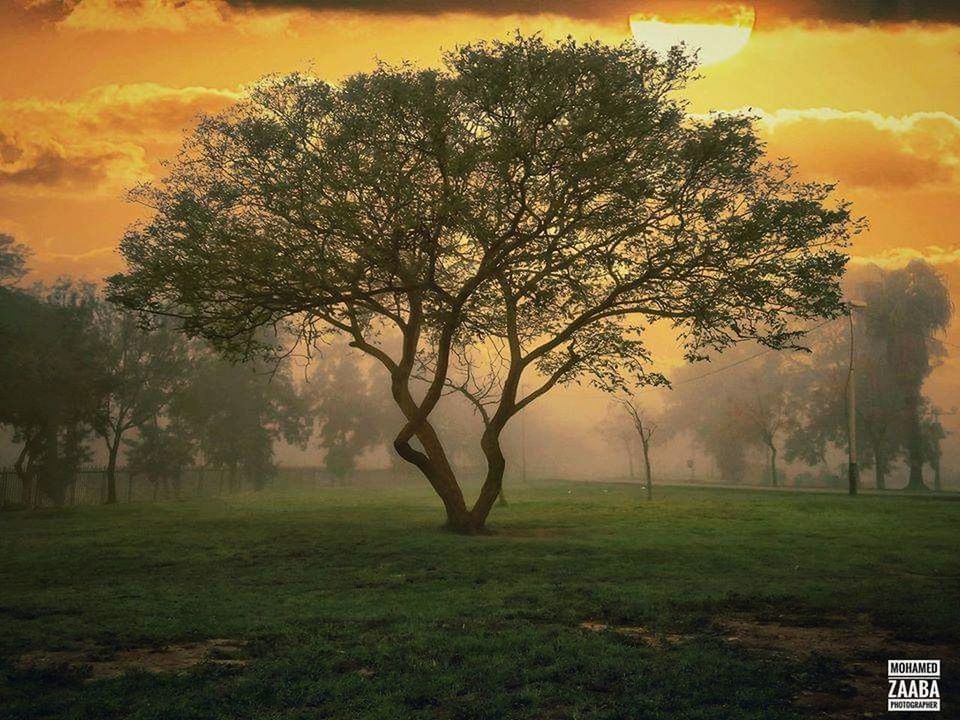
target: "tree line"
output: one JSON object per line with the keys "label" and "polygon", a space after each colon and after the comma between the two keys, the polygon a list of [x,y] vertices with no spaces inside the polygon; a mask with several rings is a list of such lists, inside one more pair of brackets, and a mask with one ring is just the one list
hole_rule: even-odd
{"label": "tree line", "polygon": [[[808,352],[774,353],[752,346],[721,355],[718,370],[692,366],[680,371],[656,418],[635,399],[622,399],[602,429],[611,441],[632,453],[640,441],[649,467],[649,438],[643,435],[656,427],[659,442],[689,434],[716,466],[721,482],[740,483],[749,475],[749,459],[758,452],[767,458],[766,482],[775,487],[783,481],[782,463],[802,463],[816,469],[815,474],[801,473],[800,480],[815,484],[840,483],[840,477],[829,469],[832,461],[847,453],[849,438],[847,395],[851,359],[855,366],[856,430],[859,466],[872,472],[874,487],[885,490],[892,467],[902,460],[908,471],[907,490],[942,489],[941,447],[947,433],[941,422],[942,411],[923,391],[925,380],[946,354],[945,345],[934,336],[949,324],[952,308],[948,288],[936,270],[923,260],[914,260],[904,268],[888,271],[875,268],[858,281],[848,282],[847,293],[858,301],[850,323],[844,318],[823,324],[808,335]],[[924,467],[929,468],[929,485],[924,479]]]}
{"label": "tree line", "polygon": [[13,468],[22,485],[21,504],[63,503],[80,467],[93,459],[97,450],[106,461],[106,503],[117,502],[118,463],[123,459],[128,472],[175,493],[187,468],[195,466],[223,471],[229,489],[262,488],[276,473],[275,447],[279,440],[304,449],[310,442],[324,451],[324,464],[329,474],[345,483],[362,454],[383,443],[387,432],[398,420],[367,366],[357,362],[343,347],[332,346],[308,364],[296,365],[293,357],[233,363],[202,340],[188,339],[175,319],[163,319],[143,325],[143,318],[106,300],[94,285],[65,279],[24,288],[18,284],[27,273],[29,250],[9,236],[0,234],[0,425],[6,428],[17,450]]}

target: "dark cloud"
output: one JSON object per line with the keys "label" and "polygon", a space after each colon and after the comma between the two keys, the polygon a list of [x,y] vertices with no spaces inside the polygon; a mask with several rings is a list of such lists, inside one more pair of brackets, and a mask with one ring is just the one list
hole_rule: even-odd
{"label": "dark cloud", "polygon": [[0,130],[0,191],[23,189],[63,192],[78,190],[87,194],[102,189],[129,186],[143,170],[142,149],[127,145],[117,145],[78,138],[61,142],[53,138],[37,136],[27,139]]}
{"label": "dark cloud", "polygon": [[119,159],[118,155],[109,153],[90,156],[70,157],[63,153],[51,148],[43,148],[34,153],[28,162],[20,162],[13,166],[0,166],[0,187],[7,185],[34,186],[86,186],[99,184],[107,178],[110,165]]}
{"label": "dark cloud", "polygon": [[[598,22],[624,22],[632,14],[655,14],[666,19],[701,19],[715,15],[728,15],[739,7],[753,4],[759,27],[774,27],[787,24],[854,26],[858,25],[937,24],[960,24],[960,0],[766,0],[752,3],[734,0],[213,0],[240,11],[303,9],[321,11],[351,11],[381,14],[436,15],[455,12],[491,16],[550,14]],[[14,0],[11,7],[17,11],[12,14],[0,12],[0,19],[16,27],[19,21],[53,21],[65,19],[82,0]],[[145,4],[148,0],[105,0],[126,11]],[[165,0],[174,6],[188,6],[192,0]]]}
{"label": "dark cloud", "polygon": [[[233,7],[250,10],[268,8],[302,8],[320,10],[349,10],[370,12],[436,15],[447,12],[467,12],[486,15],[530,14],[549,13],[581,19],[613,20],[639,13],[656,14],[666,18],[710,15],[717,10],[750,3],[701,1],[697,0],[226,0]],[[859,24],[918,23],[949,24],[960,23],[960,0],[773,0],[753,3],[760,24],[777,25],[787,23]]]}

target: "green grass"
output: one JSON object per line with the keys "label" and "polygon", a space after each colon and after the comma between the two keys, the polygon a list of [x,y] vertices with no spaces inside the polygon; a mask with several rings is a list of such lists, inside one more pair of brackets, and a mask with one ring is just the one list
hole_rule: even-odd
{"label": "green grass", "polygon": [[[867,613],[872,623],[907,640],[955,644],[960,638],[960,567],[957,550],[960,503],[922,498],[668,488],[648,504],[637,487],[561,484],[511,489],[511,507],[493,510],[490,536],[466,537],[442,532],[437,501],[425,490],[328,489],[313,495],[250,495],[229,499],[1,514],[0,524],[0,718],[477,718],[789,718],[803,716],[792,697],[836,681],[834,658],[780,659],[724,641],[713,622],[732,613],[814,624]],[[95,643],[108,649],[151,646],[207,638],[235,638],[248,642],[249,665],[240,669],[206,666],[182,674],[134,674],[88,683],[76,669],[22,669],[15,660],[26,651],[76,648]],[[611,632],[595,633],[578,627],[586,620],[688,635],[681,643],[655,648]]]}

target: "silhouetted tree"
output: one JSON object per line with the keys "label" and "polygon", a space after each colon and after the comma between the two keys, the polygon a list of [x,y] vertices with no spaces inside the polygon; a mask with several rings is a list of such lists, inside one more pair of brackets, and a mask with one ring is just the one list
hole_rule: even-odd
{"label": "silhouetted tree", "polygon": [[948,290],[942,278],[933,267],[923,260],[913,260],[903,269],[883,272],[878,280],[862,284],[865,307],[864,313],[867,331],[882,348],[885,361],[893,376],[893,389],[902,409],[905,445],[909,471],[908,490],[925,489],[922,471],[924,460],[923,419],[923,384],[944,349],[932,334],[947,327],[952,313],[952,306]]}
{"label": "silhouetted tree", "polygon": [[107,302],[97,301],[94,305],[94,320],[104,353],[102,359],[109,374],[109,386],[94,424],[95,431],[104,440],[107,450],[107,503],[116,503],[116,470],[119,453],[125,432],[140,428],[160,415],[178,385],[183,382],[187,366],[186,344],[183,338],[166,323],[156,323],[154,328],[148,330],[139,326],[136,315]]}
{"label": "silhouetted tree", "polygon": [[652,499],[652,474],[649,454],[653,436],[657,429],[657,424],[651,417],[649,412],[645,411],[636,401],[628,398],[619,398],[618,403],[625,411],[641,446],[644,464],[646,487],[646,495],[648,500]]}
{"label": "silhouetted tree", "polygon": [[[795,397],[802,407],[789,426],[786,452],[788,460],[801,460],[810,465],[825,463],[828,446],[846,450],[848,444],[847,393],[850,336],[846,323],[838,323],[820,332],[812,355],[797,361],[800,366],[795,376]],[[868,331],[860,310],[856,310],[857,320],[854,325],[856,361],[857,433],[863,451],[860,456],[865,467],[873,467],[877,489],[884,489],[890,468],[902,452],[904,432],[903,403],[882,343]],[[859,297],[863,292],[855,287],[852,292]]]}
{"label": "silhouetted tree", "polygon": [[740,394],[733,400],[750,437],[763,446],[768,453],[770,485],[778,486],[778,453],[788,426],[799,409],[792,383],[794,374],[783,357],[768,354],[758,361],[758,367],[751,367],[745,375],[745,384],[740,387]]}
{"label": "silhouetted tree", "polygon": [[[518,37],[511,41],[468,45],[446,55],[444,70],[381,67],[334,85],[300,74],[268,78],[232,109],[202,121],[162,184],[140,191],[155,216],[126,234],[121,247],[130,271],[111,280],[113,296],[131,308],[179,316],[188,330],[242,356],[260,352],[256,328],[284,322],[307,343],[332,330],[383,364],[405,423],[393,441],[398,454],[421,470],[444,503],[449,527],[469,533],[481,530],[501,488],[506,463],[499,438],[512,417],[558,384],[585,378],[604,391],[664,381],[650,369],[642,328],[654,320],[670,320],[689,360],[747,338],[781,349],[798,340],[790,321],[840,313],[839,278],[847,259],[842,250],[856,226],[845,203],[830,203],[830,186],[793,182],[788,162],[769,162],[750,118],[739,115],[690,116],[678,96],[695,66],[679,47],[665,56],[627,42],[619,47]],[[455,387],[472,399],[485,423],[479,441],[488,467],[478,499],[468,506],[431,417],[446,388]],[[428,382],[423,395],[412,392],[416,377]]]}
{"label": "silhouetted tree", "polygon": [[309,436],[310,425],[307,415],[307,403],[294,388],[288,361],[271,367],[256,363],[234,364],[203,349],[196,351],[187,385],[172,397],[168,413],[172,422],[185,428],[195,440],[206,465],[227,470],[230,491],[237,491],[244,479],[255,489],[262,488],[275,474],[273,441],[282,438],[303,447]]}
{"label": "silhouetted tree", "polygon": [[337,347],[325,350],[310,378],[309,390],[314,400],[314,412],[318,425],[318,443],[325,451],[325,465],[328,472],[341,483],[345,483],[356,468],[356,462],[363,453],[381,444],[385,427],[384,416],[390,413],[383,394],[375,386],[369,370],[344,348]]}
{"label": "silhouetted tree", "polygon": [[152,484],[154,500],[160,485],[164,486],[166,496],[170,497],[171,491],[179,500],[183,473],[193,462],[195,449],[193,441],[184,427],[178,424],[163,426],[155,421],[138,425],[138,437],[134,440],[124,440],[127,447],[127,464],[131,479],[142,474]]}
{"label": "silhouetted tree", "polygon": [[27,264],[31,251],[24,245],[16,242],[14,237],[4,233],[0,233],[0,288],[14,285],[26,275],[27,269]]}
{"label": "silhouetted tree", "polygon": [[15,441],[23,444],[13,466],[22,483],[24,503],[35,503],[40,492],[56,504],[61,504],[80,464],[88,458],[85,441],[107,387],[108,377],[102,362],[103,351],[92,325],[93,290],[87,286],[61,282],[49,288],[38,288],[32,293],[0,287],[0,423],[13,429]]}
{"label": "silhouetted tree", "polygon": [[[754,451],[762,449],[766,453],[770,485],[777,485],[779,480],[777,458],[786,437],[788,427],[795,422],[800,408],[794,384],[793,360],[772,352],[758,357],[756,347],[729,352],[718,357],[717,361],[721,366],[715,376],[698,379],[690,385],[680,387],[670,394],[669,426],[678,429],[687,429],[713,459],[723,481],[727,483],[741,483],[746,473],[748,456]],[[690,373],[696,378],[697,369],[691,368],[680,375],[680,382],[686,382]]]}

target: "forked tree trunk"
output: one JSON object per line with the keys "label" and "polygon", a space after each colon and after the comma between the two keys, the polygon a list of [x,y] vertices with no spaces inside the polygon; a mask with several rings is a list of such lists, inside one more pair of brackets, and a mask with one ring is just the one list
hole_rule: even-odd
{"label": "forked tree trunk", "polygon": [[106,479],[107,483],[105,504],[114,504],[117,502],[116,479],[116,472],[120,441],[120,437],[118,433],[112,444],[108,442],[108,461],[106,473]]}
{"label": "forked tree trunk", "polygon": [[506,465],[505,459],[499,441],[500,428],[489,426],[485,430],[481,439],[481,447],[487,462],[487,472],[478,498],[471,512],[471,523],[470,532],[483,532],[486,520],[493,506],[493,502],[501,494],[503,477]]}
{"label": "forked tree trunk", "polygon": [[418,451],[407,442],[399,439],[393,445],[401,457],[419,468],[443,502],[447,517],[446,526],[453,531],[471,533],[476,531],[471,513],[468,509],[463,495],[438,437],[430,424],[425,421],[417,434],[425,452]]}

